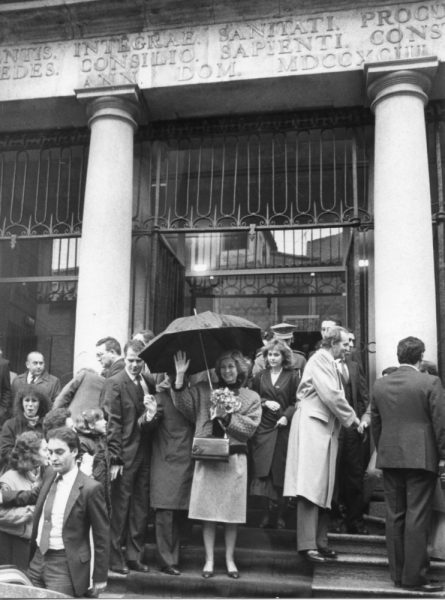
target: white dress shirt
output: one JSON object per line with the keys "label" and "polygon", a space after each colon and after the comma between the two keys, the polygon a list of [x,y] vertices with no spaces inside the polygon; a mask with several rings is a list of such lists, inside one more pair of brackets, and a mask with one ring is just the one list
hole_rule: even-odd
{"label": "white dress shirt", "polygon": [[127,370],[127,373],[137,387],[138,381],[139,381],[143,390],[145,396],[146,395],[150,395],[150,393],[147,384],[145,380],[141,374],[135,377],[131,375],[130,375]]}
{"label": "white dress shirt", "polygon": [[[54,550],[60,550],[65,548],[63,541],[62,533],[65,509],[75,480],[79,471],[76,465],[73,469],[63,475],[61,480],[58,483],[51,516],[51,522],[52,524],[49,541],[49,549]],[[37,537],[37,543],[40,547],[40,542],[44,518],[44,505],[39,522]]]}

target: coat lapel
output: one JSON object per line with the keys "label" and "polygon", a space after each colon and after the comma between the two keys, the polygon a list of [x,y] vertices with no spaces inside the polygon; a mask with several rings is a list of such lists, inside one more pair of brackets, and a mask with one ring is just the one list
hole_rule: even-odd
{"label": "coat lapel", "polygon": [[57,474],[50,466],[48,469],[51,469],[51,475],[44,479],[36,504],[35,508],[33,526],[32,539],[35,539],[37,535],[39,521],[42,513],[43,507],[47,497],[49,489],[53,482]]}
{"label": "coat lapel", "polygon": [[65,509],[64,513],[63,524],[65,525],[67,519],[77,499],[84,484],[82,480],[83,478],[80,470],[77,475],[69,495],[67,503]]}
{"label": "coat lapel", "polygon": [[140,405],[141,403],[139,398],[138,395],[136,386],[132,379],[130,378],[126,372],[125,373],[125,383],[128,393],[128,394],[134,403],[137,408],[140,409]]}

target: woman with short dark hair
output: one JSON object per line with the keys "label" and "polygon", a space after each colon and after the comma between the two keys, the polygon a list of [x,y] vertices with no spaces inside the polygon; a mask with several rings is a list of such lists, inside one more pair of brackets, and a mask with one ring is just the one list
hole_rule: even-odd
{"label": "woman with short dark hair", "polygon": [[1,464],[5,467],[18,436],[26,431],[35,431],[43,435],[42,423],[44,417],[50,409],[50,401],[47,395],[37,390],[34,386],[30,385],[25,389],[20,390],[17,394],[14,403],[14,416],[5,422],[1,431],[0,438],[0,456]]}

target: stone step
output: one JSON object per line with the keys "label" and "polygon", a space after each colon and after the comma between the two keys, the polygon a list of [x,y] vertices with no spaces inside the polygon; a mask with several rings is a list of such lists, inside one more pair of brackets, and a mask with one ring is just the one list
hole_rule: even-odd
{"label": "stone step", "polygon": [[[273,551],[255,547],[237,547],[235,551],[235,561],[240,572],[251,572],[259,570],[264,573],[269,572],[273,574],[292,574],[300,572],[309,574],[308,564],[298,553],[296,549],[286,550],[274,549]],[[203,566],[205,558],[204,547],[200,545],[183,548],[180,553],[180,571],[199,570]],[[158,562],[155,544],[146,544],[144,551],[144,562],[154,570],[158,568]],[[215,549],[215,565],[220,565],[223,569],[225,562],[225,551],[223,545],[217,545]]]}
{"label": "stone step", "polygon": [[214,577],[207,579],[202,578],[200,569],[185,569],[180,576],[169,576],[154,570],[148,573],[139,573],[131,572],[126,578],[125,594],[120,596],[115,576],[111,577],[107,591],[101,594],[102,598],[112,597],[116,598],[120,597],[131,598],[137,597],[150,598],[283,598],[306,598],[311,595],[312,573],[282,574],[251,569],[245,572],[240,572],[240,578],[236,580],[229,578],[225,572],[224,568],[216,568]]}
{"label": "stone step", "polygon": [[385,519],[386,512],[385,507],[385,502],[383,501],[377,502],[379,501],[375,501],[370,503],[369,511],[369,515]]}
{"label": "stone step", "polygon": [[386,544],[384,535],[357,535],[345,534],[329,533],[328,536],[330,547],[340,553],[353,553],[357,555],[361,555],[366,557],[371,556],[386,556]]}
{"label": "stone step", "polygon": [[[266,550],[296,550],[296,533],[295,529],[284,529],[280,530],[267,528],[263,529],[254,527],[240,526],[238,530],[237,547],[260,548]],[[187,540],[188,546],[197,546],[202,547],[203,545],[201,524],[197,523],[191,527],[191,534]],[[216,546],[224,544],[224,527],[218,524],[216,536]],[[149,527],[147,538],[148,543],[155,543],[155,536],[153,527]]]}
{"label": "stone step", "polygon": [[[365,598],[369,597],[378,598],[416,598],[431,597],[444,598],[444,592],[429,594],[395,587],[390,577],[386,558],[380,557],[364,557],[356,555],[343,555],[338,560],[315,566],[312,589],[312,597],[325,598]],[[437,563],[432,565],[429,575],[445,584],[445,569]]]}
{"label": "stone step", "polygon": [[[183,573],[179,576],[169,576],[160,572],[156,560],[156,551],[154,543],[145,545],[145,558],[150,567],[150,572],[146,574],[132,572],[127,576],[110,574],[108,590],[101,594],[101,598],[248,598],[294,597],[343,598],[371,597],[376,598],[412,598],[428,596],[421,593],[395,588],[389,577],[388,562],[385,553],[385,536],[360,536],[345,534],[329,534],[330,545],[338,551],[338,558],[321,564],[310,564],[295,551],[294,532],[269,530],[240,527],[240,538],[235,557],[241,576],[239,580],[230,580],[225,572],[222,530],[218,532],[215,554],[215,576],[207,581],[200,576],[204,558],[200,526],[194,526],[192,534],[193,543],[181,550],[180,568]],[[445,562],[431,561],[430,577],[445,582]],[[291,547],[282,547],[283,540],[287,543],[292,540]],[[429,596],[444,598],[443,593]]]}

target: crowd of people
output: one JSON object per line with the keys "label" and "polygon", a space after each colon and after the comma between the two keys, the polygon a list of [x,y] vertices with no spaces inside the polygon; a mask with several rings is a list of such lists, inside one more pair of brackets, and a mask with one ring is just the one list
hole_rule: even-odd
{"label": "crowd of people", "polygon": [[[261,501],[263,509],[259,527],[284,529],[291,510],[296,512],[297,550],[310,562],[336,561],[337,554],[328,544],[328,531],[368,535],[364,517],[375,480],[382,480],[387,510],[386,531],[390,573],[395,585],[430,593],[443,588],[428,579],[429,558],[445,559],[445,498],[441,486],[445,470],[445,396],[435,365],[423,363],[424,343],[415,337],[403,338],[396,349],[399,366],[386,370],[373,387],[370,401],[361,357],[354,347],[355,335],[331,317],[321,322],[319,344],[308,356],[291,347],[295,327],[283,322],[271,328],[255,356],[244,356],[240,347],[221,353],[210,372],[190,374],[188,347],[174,353],[171,373],[151,373],[140,355],[154,336],[149,330],[135,334],[123,349],[114,337],[100,338],[95,347],[101,373],[83,368],[62,388],[58,379],[47,372],[43,355],[35,350],[27,356],[25,373],[10,379],[7,361],[0,357],[0,564],[14,564],[27,571],[34,585],[76,596],[96,596],[105,588],[108,571],[124,574],[149,571],[144,551],[149,518],[153,518],[159,569],[167,575],[180,576],[180,547],[195,522],[202,523],[204,555],[202,577],[214,577],[216,526],[220,522],[224,527],[226,576],[236,580],[240,575],[235,560],[238,525],[246,522],[248,497]],[[199,443],[205,450],[195,460]]]}

